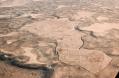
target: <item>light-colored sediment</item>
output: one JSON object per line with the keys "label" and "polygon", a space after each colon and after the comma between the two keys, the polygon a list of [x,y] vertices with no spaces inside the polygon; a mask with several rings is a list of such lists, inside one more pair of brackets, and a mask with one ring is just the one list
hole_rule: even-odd
{"label": "light-colored sediment", "polygon": [[[70,61],[70,64],[74,65],[78,65],[76,64],[78,63],[78,60],[74,60],[77,59],[78,59],[79,56],[77,55],[77,57],[75,57],[77,53],[78,54],[79,52],[79,48],[83,45],[82,39],[81,41],[81,37],[85,34],[78,32],[80,31],[76,31],[74,28],[74,27],[76,24],[75,22],[71,22],[66,19],[48,19],[50,20],[41,21],[33,23],[34,24],[26,25],[26,26],[22,28],[22,30],[26,30],[33,33],[37,34],[41,36],[52,38],[57,40],[58,46],[57,45],[57,50],[59,53],[59,57],[62,57],[58,59],[62,60],[60,61],[67,63],[67,61]],[[77,63],[71,63],[76,61]],[[74,56],[71,54],[75,54]],[[64,56],[68,55],[67,56],[67,57]]]}
{"label": "light-colored sediment", "polygon": [[114,29],[119,29],[119,24],[117,23],[97,23],[93,24],[91,26],[79,28],[82,30],[91,31],[95,32],[94,33],[94,34],[101,35],[105,35],[109,30]]}
{"label": "light-colored sediment", "polygon": [[80,66],[81,66],[93,73],[96,73],[102,71],[104,68],[108,66],[111,61],[111,58],[104,53],[100,51],[96,50],[89,50],[83,49],[81,50],[80,51]]}
{"label": "light-colored sediment", "polygon": [[[41,73],[38,78],[115,78],[115,77],[119,71],[119,25],[119,11],[118,7],[119,2],[116,0],[0,0],[0,60],[5,61],[5,63],[0,64],[0,77],[3,78],[9,78],[7,77],[14,78],[18,77],[29,78],[36,78],[37,73],[36,75],[27,72],[32,70],[31,69],[37,70]],[[8,66],[5,64],[6,62],[20,67],[15,68]],[[28,71],[23,71],[26,67]],[[23,76],[20,74],[23,73]],[[18,70],[17,72],[14,70]],[[22,67],[22,69],[19,68]],[[12,69],[13,68],[13,72]]]}

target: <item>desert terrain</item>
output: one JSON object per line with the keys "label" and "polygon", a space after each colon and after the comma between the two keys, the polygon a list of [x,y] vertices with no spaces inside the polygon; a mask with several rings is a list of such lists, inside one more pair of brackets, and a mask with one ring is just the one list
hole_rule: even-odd
{"label": "desert terrain", "polygon": [[119,72],[119,4],[118,0],[0,0],[0,78],[115,78]]}

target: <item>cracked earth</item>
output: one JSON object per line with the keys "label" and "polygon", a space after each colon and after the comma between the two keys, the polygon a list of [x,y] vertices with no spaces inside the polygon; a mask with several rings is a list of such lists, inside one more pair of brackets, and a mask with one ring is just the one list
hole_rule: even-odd
{"label": "cracked earth", "polygon": [[0,0],[0,78],[57,78],[115,78],[119,71],[119,4],[118,0],[61,0]]}

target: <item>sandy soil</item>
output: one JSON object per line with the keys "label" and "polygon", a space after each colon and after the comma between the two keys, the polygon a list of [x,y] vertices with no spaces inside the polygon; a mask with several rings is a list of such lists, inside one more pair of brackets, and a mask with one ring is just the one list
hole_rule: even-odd
{"label": "sandy soil", "polygon": [[0,78],[115,78],[119,70],[119,13],[119,4],[118,0],[0,0],[0,61]]}

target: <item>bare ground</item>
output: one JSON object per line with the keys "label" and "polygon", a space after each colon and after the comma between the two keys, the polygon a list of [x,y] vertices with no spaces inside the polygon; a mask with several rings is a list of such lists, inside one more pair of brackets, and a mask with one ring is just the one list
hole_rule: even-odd
{"label": "bare ground", "polygon": [[115,78],[119,70],[119,4],[118,0],[0,0],[0,61],[0,78]]}

